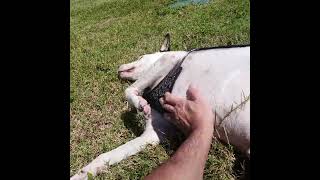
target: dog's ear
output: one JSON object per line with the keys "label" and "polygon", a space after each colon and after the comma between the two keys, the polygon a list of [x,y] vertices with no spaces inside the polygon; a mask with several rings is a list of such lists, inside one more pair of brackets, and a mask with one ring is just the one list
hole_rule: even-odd
{"label": "dog's ear", "polygon": [[168,32],[165,36],[165,38],[162,45],[160,49],[160,52],[170,51],[170,35]]}

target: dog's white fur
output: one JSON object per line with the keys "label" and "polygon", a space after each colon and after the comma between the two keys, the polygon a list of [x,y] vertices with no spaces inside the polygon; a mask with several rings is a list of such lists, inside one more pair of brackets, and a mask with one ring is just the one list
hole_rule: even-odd
{"label": "dog's white fur", "polygon": [[[194,52],[189,55],[182,64],[183,70],[176,81],[172,92],[174,95],[185,96],[185,93],[190,83],[199,88],[202,93],[209,101],[217,115],[215,135],[221,140],[235,146],[241,151],[245,153],[249,156],[250,152],[250,102],[249,98],[250,90],[250,47],[244,47],[242,48],[216,49]],[[109,152],[102,154],[70,179],[87,179],[87,173],[91,173],[94,176],[106,169],[107,167],[141,151],[149,144],[156,145],[168,135],[173,134],[177,131],[163,116],[155,110],[150,108],[150,105],[141,96],[144,90],[148,87],[153,87],[159,83],[168,73],[187,53],[186,51],[168,51],[144,55],[134,62],[119,66],[119,76],[123,79],[127,79],[135,81],[132,85],[125,90],[125,94],[127,101],[145,115],[146,125],[144,133],[140,136]],[[168,49],[168,39],[166,39],[162,47],[162,51]]]}

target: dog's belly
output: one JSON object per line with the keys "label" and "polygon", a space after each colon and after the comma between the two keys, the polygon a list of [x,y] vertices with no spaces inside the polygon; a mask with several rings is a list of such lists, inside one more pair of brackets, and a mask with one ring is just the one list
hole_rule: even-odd
{"label": "dog's belly", "polygon": [[228,116],[223,121],[220,127],[217,128],[221,140],[228,142],[236,146],[243,151],[247,151],[250,143],[250,103],[248,99],[241,108],[230,113],[231,108],[235,109],[239,104],[249,98],[250,92],[250,47],[244,48],[219,49],[212,51],[201,51],[192,53],[187,57],[182,65],[183,69],[181,73],[176,81],[172,91],[174,95],[185,97],[187,88],[191,83],[200,90],[202,94],[214,108],[220,118],[217,119],[216,125],[218,125],[223,117]]}

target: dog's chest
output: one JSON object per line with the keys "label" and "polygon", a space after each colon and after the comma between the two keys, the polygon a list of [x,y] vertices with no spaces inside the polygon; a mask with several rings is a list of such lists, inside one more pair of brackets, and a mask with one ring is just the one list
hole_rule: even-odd
{"label": "dog's chest", "polygon": [[151,89],[149,88],[146,89],[143,94],[143,98],[147,100],[147,102],[149,102],[151,107],[161,113],[165,112],[164,111],[159,101],[160,98],[163,97],[166,92],[172,92],[173,87],[175,83],[181,72],[182,68],[179,63],[178,65],[174,66],[172,70],[160,81],[158,85]]}

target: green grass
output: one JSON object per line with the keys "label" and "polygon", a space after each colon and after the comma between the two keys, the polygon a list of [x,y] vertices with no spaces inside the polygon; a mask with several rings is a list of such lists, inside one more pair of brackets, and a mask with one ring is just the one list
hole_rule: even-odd
{"label": "green grass", "polygon": [[[176,9],[168,8],[173,1],[165,0],[71,0],[70,27],[71,52],[70,117],[71,132],[70,147],[70,173],[73,174],[100,154],[111,150],[138,136],[142,132],[141,118],[129,111],[124,95],[124,89],[130,85],[126,82],[120,82],[117,77],[117,70],[120,65],[134,60],[141,55],[158,51],[165,33],[170,32],[171,36],[171,50],[184,50],[201,47],[250,43],[250,5],[249,0],[214,0],[204,5],[194,5]],[[156,167],[167,159],[173,151],[173,145],[168,144],[148,148],[142,152],[109,168],[107,172],[97,177],[96,179],[141,179]],[[238,166],[242,161],[236,158],[232,147],[223,145],[219,142],[215,142],[210,152],[205,171],[205,179],[235,179],[241,170]]]}

